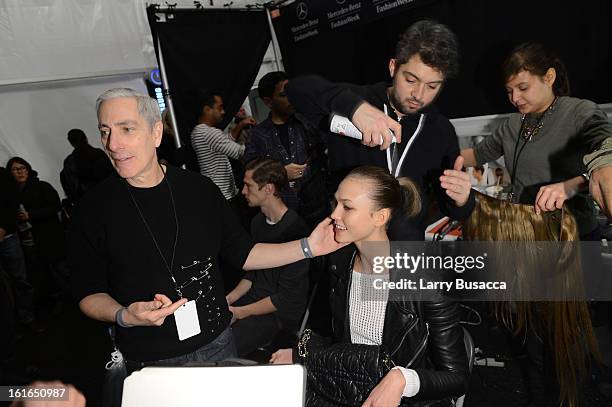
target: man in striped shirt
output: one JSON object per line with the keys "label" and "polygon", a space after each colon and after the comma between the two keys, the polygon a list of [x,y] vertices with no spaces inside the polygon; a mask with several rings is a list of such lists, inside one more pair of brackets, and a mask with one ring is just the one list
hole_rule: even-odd
{"label": "man in striped shirt", "polygon": [[221,96],[206,92],[201,94],[200,99],[201,112],[198,121],[191,134],[192,146],[196,154],[201,174],[210,178],[221,191],[226,200],[230,200],[238,195],[238,190],[235,183],[229,158],[240,159],[244,153],[246,147],[236,142],[234,134],[239,135],[242,129],[247,124],[246,120],[241,122],[228,135],[216,127],[221,124],[225,113]]}

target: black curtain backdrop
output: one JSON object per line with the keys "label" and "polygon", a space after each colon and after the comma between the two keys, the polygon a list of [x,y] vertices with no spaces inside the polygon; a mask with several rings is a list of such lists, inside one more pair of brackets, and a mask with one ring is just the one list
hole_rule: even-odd
{"label": "black curtain backdrop", "polygon": [[201,10],[191,9],[157,10],[154,6],[150,6],[147,11],[158,59],[157,38],[160,39],[166,71],[181,138],[185,145],[191,146],[189,135],[196,122],[199,107],[195,103],[198,90],[210,90],[218,92],[223,96],[226,114],[223,126],[227,125],[248,95],[259,69],[270,41],[270,32],[265,10]]}
{"label": "black curtain backdrop", "polygon": [[[504,58],[514,46],[526,41],[540,41],[558,53],[567,66],[573,95],[600,103],[612,103],[612,3],[608,0],[590,0],[561,2],[550,0],[527,1],[523,0],[439,0],[435,1],[369,0],[300,0],[279,9],[280,15],[273,19],[286,70],[292,75],[317,73],[331,80],[358,83],[371,83],[389,79],[388,64],[399,36],[411,23],[423,19],[433,19],[449,26],[458,36],[461,50],[460,73],[458,77],[448,82],[437,103],[441,111],[450,118],[475,116],[515,111],[507,99],[499,69]],[[382,3],[397,5],[392,12],[372,18],[372,7]],[[339,18],[343,18],[344,25],[331,27]],[[353,16],[360,11],[359,19],[338,16]],[[307,15],[304,19],[304,8],[306,4]]]}

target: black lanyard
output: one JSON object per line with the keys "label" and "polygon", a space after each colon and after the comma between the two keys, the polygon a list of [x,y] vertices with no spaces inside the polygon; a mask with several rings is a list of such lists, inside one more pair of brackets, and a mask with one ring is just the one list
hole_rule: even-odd
{"label": "black lanyard", "polygon": [[179,286],[176,281],[175,277],[172,270],[173,270],[175,255],[179,232],[179,226],[175,203],[172,190],[166,173],[164,173],[164,180],[168,188],[174,216],[176,228],[172,251],[170,264],[169,265],[159,246],[157,241],[136,200],[132,193],[129,184],[126,179],[126,187],[131,199],[139,214],[141,219],[147,230],[162,260],[164,265],[168,271],[174,284],[176,291],[180,298],[182,298],[182,290],[184,285]]}
{"label": "black lanyard", "polygon": [[[515,180],[519,159],[525,147],[531,138],[531,137],[527,138],[523,137],[523,133],[526,119],[527,118],[523,117],[515,146],[512,163],[511,185],[514,187],[515,185]],[[521,139],[523,140],[523,143],[519,150],[519,144]]]}
{"label": "black lanyard", "polygon": [[[553,101],[546,110],[545,110],[537,121],[534,127],[530,129],[526,129],[527,115],[522,116],[521,126],[519,130],[518,137],[515,146],[512,165],[511,183],[513,188],[515,187],[515,181],[519,159],[526,145],[539,131],[542,128],[546,115],[554,109],[558,97],[555,97]],[[519,148],[520,139],[523,139],[523,143],[520,149]]]}

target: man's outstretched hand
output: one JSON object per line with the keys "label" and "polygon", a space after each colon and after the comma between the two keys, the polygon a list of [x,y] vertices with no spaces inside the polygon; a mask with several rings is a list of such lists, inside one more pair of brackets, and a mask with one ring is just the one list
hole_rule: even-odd
{"label": "man's outstretched hand", "polygon": [[445,190],[447,195],[455,202],[456,206],[461,207],[467,203],[471,190],[471,182],[469,176],[463,169],[464,158],[460,155],[456,159],[453,169],[445,170],[443,174],[440,178],[441,186]]}
{"label": "man's outstretched hand", "polygon": [[181,306],[185,304],[188,300],[183,298],[173,303],[166,295],[160,294],[156,294],[153,301],[139,302],[132,303],[123,314],[123,320],[126,324],[134,326],[160,326],[163,324],[166,317],[172,314]]}

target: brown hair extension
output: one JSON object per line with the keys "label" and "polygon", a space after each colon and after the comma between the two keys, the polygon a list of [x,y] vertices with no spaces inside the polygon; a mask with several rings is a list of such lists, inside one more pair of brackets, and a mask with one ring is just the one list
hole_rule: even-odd
{"label": "brown hair extension", "polygon": [[[576,406],[578,402],[578,380],[589,375],[589,358],[593,356],[598,363],[601,359],[596,339],[593,333],[589,311],[586,303],[575,296],[576,287],[582,287],[582,281],[580,253],[575,243],[561,245],[560,253],[554,259],[549,257],[542,259],[534,244],[526,244],[522,258],[510,260],[514,267],[503,267],[504,271],[511,273],[522,293],[529,292],[529,277],[526,270],[534,270],[533,265],[545,262],[555,262],[559,269],[565,273],[555,288],[567,301],[540,301],[536,302],[518,301],[513,302],[509,301],[495,303],[494,312],[496,319],[516,335],[524,332],[538,319],[544,328],[544,338],[552,347],[555,357],[555,370],[560,390],[560,405]],[[529,242],[548,241],[571,242],[580,240],[575,219],[567,209],[536,214],[533,205],[515,204],[477,193],[477,204],[469,219],[464,224],[463,235],[466,240],[477,241],[507,241],[510,246],[514,242]],[[503,253],[499,253],[504,262],[511,259],[503,259]]]}

